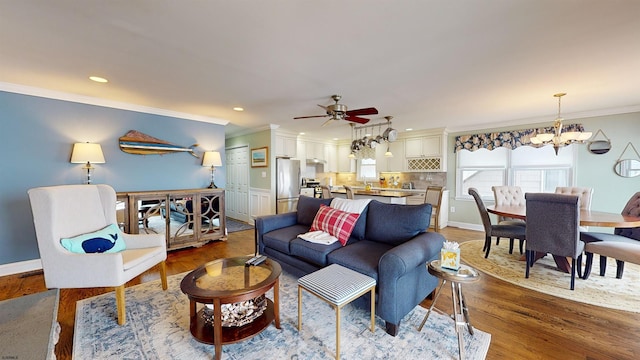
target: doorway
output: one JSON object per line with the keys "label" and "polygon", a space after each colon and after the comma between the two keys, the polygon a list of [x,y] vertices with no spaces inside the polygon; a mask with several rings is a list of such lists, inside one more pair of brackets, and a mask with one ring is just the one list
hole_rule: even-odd
{"label": "doorway", "polygon": [[227,171],[225,202],[226,215],[231,218],[250,223],[251,219],[249,209],[249,150],[248,146],[242,146],[240,147],[226,149],[226,161]]}

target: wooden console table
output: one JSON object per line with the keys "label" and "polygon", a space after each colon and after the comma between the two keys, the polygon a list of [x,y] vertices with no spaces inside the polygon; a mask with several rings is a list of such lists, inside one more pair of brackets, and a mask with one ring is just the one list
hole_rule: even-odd
{"label": "wooden console table", "polygon": [[167,250],[173,250],[192,246],[199,247],[212,240],[227,240],[225,216],[224,189],[194,189],[132,192],[117,192],[117,207],[119,222],[124,231],[131,234],[146,233],[164,233],[166,236]]}

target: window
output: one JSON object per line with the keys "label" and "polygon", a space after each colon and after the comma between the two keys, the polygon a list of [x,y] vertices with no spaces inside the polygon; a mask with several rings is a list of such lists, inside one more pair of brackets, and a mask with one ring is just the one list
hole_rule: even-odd
{"label": "window", "polygon": [[376,163],[376,159],[369,159],[366,158],[358,160],[358,171],[357,176],[359,180],[363,180],[367,179],[369,180],[373,180],[377,179]]}
{"label": "window", "polygon": [[483,199],[493,200],[492,186],[501,185],[520,186],[524,192],[554,192],[557,186],[570,186],[573,182],[574,165],[576,156],[574,146],[562,147],[556,157],[552,147],[548,146],[537,148],[523,146],[512,150],[505,148],[498,148],[491,151],[482,149],[473,152],[462,150],[457,152],[457,197],[469,199],[468,190],[471,186],[476,188]]}

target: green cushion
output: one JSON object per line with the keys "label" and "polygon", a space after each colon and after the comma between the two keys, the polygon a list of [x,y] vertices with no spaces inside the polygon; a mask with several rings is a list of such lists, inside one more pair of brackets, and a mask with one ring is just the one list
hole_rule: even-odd
{"label": "green cushion", "polygon": [[93,232],[80,235],[70,238],[61,238],[61,245],[69,251],[76,253],[113,253],[125,250],[126,245],[122,237],[122,233],[116,224],[111,224],[104,228]]}

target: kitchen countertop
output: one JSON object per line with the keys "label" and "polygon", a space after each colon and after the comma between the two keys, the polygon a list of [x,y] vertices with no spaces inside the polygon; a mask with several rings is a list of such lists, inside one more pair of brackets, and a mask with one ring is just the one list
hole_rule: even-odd
{"label": "kitchen countertop", "polygon": [[[371,191],[362,190],[358,189],[354,189],[354,195],[378,196],[383,197],[394,197],[399,198],[412,196],[416,194],[416,192],[402,190],[400,189],[375,189]],[[346,194],[346,190],[343,188],[338,189],[332,189],[331,192],[338,194]]]}

